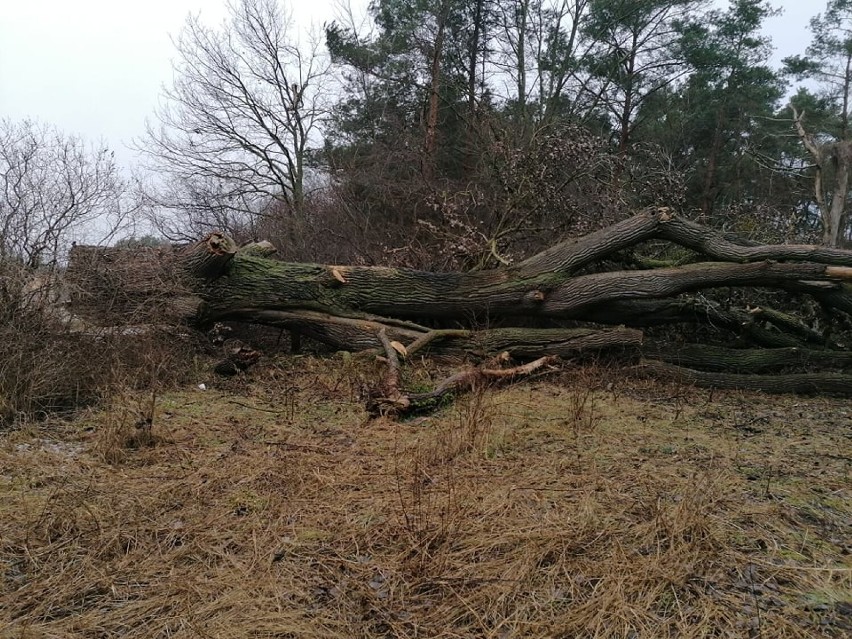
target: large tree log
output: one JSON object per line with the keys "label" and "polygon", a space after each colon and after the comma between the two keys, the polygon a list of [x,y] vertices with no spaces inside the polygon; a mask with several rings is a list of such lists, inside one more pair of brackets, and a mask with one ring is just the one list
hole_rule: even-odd
{"label": "large tree log", "polygon": [[[567,357],[589,350],[627,349],[634,358],[643,337],[636,329],[536,328],[536,322],[586,322],[640,326],[692,320],[736,333],[742,339],[766,346],[835,349],[844,347],[786,312],[725,307],[700,295],[683,295],[721,287],[762,287],[812,296],[825,310],[826,317],[849,323],[852,305],[852,251],[801,245],[763,246],[731,238],[673,215],[668,209],[654,209],[579,239],[565,241],[516,265],[486,271],[438,273],[396,268],[286,263],[270,259],[271,245],[257,244],[238,250],[227,237],[217,233],[147,266],[147,273],[131,281],[129,298],[137,302],[156,289],[159,301],[189,322],[201,325],[230,320],[271,324],[308,336],[341,350],[366,351],[387,348],[383,339],[413,350],[483,356],[507,350],[514,358],[529,360],[547,356]],[[589,272],[589,268],[651,239],[671,241],[696,253],[695,262],[666,268]],[[692,363],[729,372],[743,366],[744,355],[693,352]],[[831,365],[847,359],[807,357],[808,365]],[[117,297],[102,281],[94,290]],[[814,385],[786,383],[782,387],[800,389]],[[825,387],[833,393],[838,385],[833,380]],[[163,282],[175,285],[172,292],[164,291]],[[120,288],[114,277],[108,284]]]}
{"label": "large tree log", "polygon": [[804,372],[808,370],[829,368],[844,370],[852,368],[852,352],[841,352],[825,350],[813,350],[795,347],[785,348],[751,349],[735,349],[699,344],[685,344],[676,346],[655,344],[646,346],[642,351],[648,357],[681,367],[703,369],[709,371],[751,374],[782,370]]}
{"label": "large tree log", "polygon": [[[435,273],[405,269],[284,263],[261,257],[253,246],[239,252],[222,234],[213,234],[199,243],[165,255],[155,254],[144,261],[122,259],[113,249],[97,253],[102,263],[87,272],[89,281],[79,287],[89,296],[112,302],[123,295],[141,303],[157,295],[177,298],[192,293],[193,301],[179,305],[188,320],[207,322],[227,319],[278,322],[276,314],[292,323],[292,313],[319,312],[335,317],[369,320],[373,316],[419,322],[438,319],[485,323],[496,319],[523,317],[584,320],[587,312],[599,319],[599,306],[634,300],[666,299],[685,292],[723,286],[764,286],[813,293],[842,304],[852,300],[846,281],[852,281],[852,251],[797,246],[739,247],[706,228],[704,241],[713,255],[738,262],[701,262],[671,268],[572,275],[577,269],[645,240],[664,236],[699,249],[698,230],[703,228],[673,216],[666,210],[653,210],[578,240],[564,242],[514,267],[467,273]],[[71,253],[71,272],[79,272],[81,246]],[[187,276],[176,279],[175,271]]]}
{"label": "large tree log", "polygon": [[[484,323],[498,318],[517,317],[584,319],[583,312],[597,305],[627,300],[668,298],[685,292],[723,286],[763,286],[819,294],[821,302],[852,310],[852,296],[842,282],[852,281],[852,252],[807,246],[739,247],[718,236],[714,242],[705,241],[716,255],[738,262],[701,262],[680,267],[638,271],[622,271],[572,276],[577,269],[647,239],[671,235],[673,240],[695,249],[696,224],[682,222],[664,209],[646,212],[581,239],[564,242],[514,267],[466,273],[438,273],[380,267],[330,266],[276,262],[240,252],[228,266],[228,277],[212,280],[203,290],[207,320],[250,320],[262,311],[269,320],[274,312],[315,311],[343,317],[362,318],[373,315],[419,321],[426,319],[461,319]],[[798,261],[825,257],[826,261]],[[704,229],[708,238],[718,235]],[[786,261],[767,260],[767,256]]]}
{"label": "large tree log", "polygon": [[472,318],[482,322],[508,317],[531,317],[561,319],[582,319],[584,310],[598,304],[625,300],[666,298],[686,292],[722,286],[763,286],[780,288],[797,285],[801,282],[825,282],[838,287],[843,281],[852,280],[852,267],[829,266],[817,263],[784,263],[768,261],[742,264],[707,262],[647,271],[621,271],[574,276],[564,273],[549,273],[519,277],[513,269],[463,273],[439,273],[379,267],[327,266],[276,262],[261,258],[237,255],[225,277],[210,281],[200,289],[205,303],[204,313],[207,321],[250,320],[262,311],[271,320],[273,312],[316,311],[344,317],[363,318],[375,315],[415,320]]}
{"label": "large tree log", "polygon": [[[389,339],[409,345],[409,356],[423,348],[434,354],[449,356],[477,355],[483,357],[505,351],[515,358],[530,359],[546,355],[554,355],[566,358],[580,354],[615,349],[637,351],[642,342],[642,331],[623,327],[610,329],[572,328],[556,329],[513,327],[473,330],[436,330],[410,323],[381,318],[358,319],[310,311],[258,311],[250,320],[295,331],[339,350],[364,351],[382,347],[378,334],[384,329]],[[412,349],[410,345],[425,339],[427,342]]]}

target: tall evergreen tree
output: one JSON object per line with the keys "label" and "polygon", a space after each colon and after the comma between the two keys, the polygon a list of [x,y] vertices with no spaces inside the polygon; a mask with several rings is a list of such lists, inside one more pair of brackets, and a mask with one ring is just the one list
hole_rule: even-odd
{"label": "tall evergreen tree", "polygon": [[477,33],[475,42],[467,31],[470,16],[476,17],[481,25],[484,3],[458,0],[377,0],[368,7],[378,32],[376,38],[366,39],[335,23],[326,29],[328,47],[335,61],[348,70],[346,77],[350,97],[337,109],[337,131],[340,142],[369,144],[386,136],[401,140],[417,130],[421,155],[421,169],[428,178],[437,165],[451,157],[446,147],[457,140],[440,140],[442,127],[451,126],[476,99],[467,94],[472,88],[476,90],[476,57],[482,46]]}
{"label": "tall evergreen tree", "polygon": [[589,16],[584,25],[585,36],[594,42],[593,55],[588,58],[588,70],[598,83],[603,106],[614,126],[619,154],[626,154],[643,105],[651,96],[676,82],[686,72],[686,68],[676,49],[678,25],[705,4],[706,0],[591,0]]}
{"label": "tall evergreen tree", "polygon": [[720,197],[724,197],[724,203],[757,196],[760,167],[754,163],[753,151],[772,139],[771,120],[783,91],[783,81],[767,64],[771,50],[770,40],[761,34],[762,23],[775,12],[766,0],[733,0],[727,11],[712,11],[701,19],[684,23],[679,46],[683,59],[690,67],[690,76],[681,89],[679,107],[681,111],[684,156],[693,172],[691,184],[691,201],[709,220]]}

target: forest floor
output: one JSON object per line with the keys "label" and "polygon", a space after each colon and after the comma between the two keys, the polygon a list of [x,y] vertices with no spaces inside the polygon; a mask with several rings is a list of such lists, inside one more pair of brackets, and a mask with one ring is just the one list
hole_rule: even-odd
{"label": "forest floor", "polygon": [[[848,401],[703,390],[625,378],[618,372],[593,366],[522,381],[505,389],[478,389],[432,415],[399,422],[367,418],[357,389],[376,371],[348,360],[304,357],[269,360],[245,377],[156,394],[129,390],[70,421],[40,423],[0,434],[0,637],[209,637],[226,638],[487,637],[491,638],[848,637],[852,630],[852,406]],[[426,363],[409,370],[407,384],[423,388],[446,372]]]}

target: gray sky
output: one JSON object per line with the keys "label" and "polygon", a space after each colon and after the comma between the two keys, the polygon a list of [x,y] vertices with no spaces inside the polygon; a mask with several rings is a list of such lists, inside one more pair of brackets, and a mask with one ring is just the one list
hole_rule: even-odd
{"label": "gray sky", "polygon": [[[133,156],[123,145],[144,132],[144,118],[152,116],[162,85],[171,83],[174,52],[171,37],[179,34],[189,13],[199,13],[204,23],[214,26],[220,24],[226,15],[224,0],[0,0],[0,116],[18,120],[29,117],[57,126],[66,133],[78,134],[93,140],[104,139],[124,161]],[[295,23],[306,28],[334,17],[335,0],[294,0],[291,4]],[[353,0],[353,7],[361,4],[362,0]]]}
{"label": "gray sky", "polygon": [[[124,145],[144,131],[145,118],[151,116],[163,83],[170,83],[173,46],[169,36],[179,34],[187,14],[199,12],[207,24],[218,25],[224,16],[224,0],[0,0],[0,116],[17,120],[30,117],[55,125],[67,133],[79,134],[93,141],[103,138],[122,161],[128,163],[133,157]],[[774,63],[786,56],[803,52],[810,40],[807,21],[826,6],[823,0],[773,0],[774,5],[783,8],[783,14],[768,21],[767,30],[776,48]],[[294,0],[291,4],[297,24],[304,26],[332,19],[336,0]],[[367,0],[353,0],[353,6],[365,6]]]}

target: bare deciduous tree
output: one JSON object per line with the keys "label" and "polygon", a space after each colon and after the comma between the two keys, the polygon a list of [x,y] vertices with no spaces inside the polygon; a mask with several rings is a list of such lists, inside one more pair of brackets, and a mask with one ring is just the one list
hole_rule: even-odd
{"label": "bare deciduous tree", "polygon": [[791,56],[784,60],[787,72],[795,77],[819,82],[821,96],[834,113],[824,122],[806,122],[805,108],[794,103],[809,95],[807,91],[800,91],[790,104],[794,129],[811,162],[814,199],[823,227],[823,243],[828,246],[838,246],[848,240],[848,202],[852,187],[849,182],[852,177],[852,4],[847,0],[828,0],[825,11],[811,19],[810,24],[813,39],[804,56]]}
{"label": "bare deciduous tree", "polygon": [[292,32],[291,18],[277,0],[235,0],[228,5],[229,17],[219,29],[209,28],[191,15],[176,42],[178,56],[173,86],[165,89],[165,102],[156,114],[158,125],[150,125],[140,149],[148,158],[147,165],[163,178],[151,191],[156,204],[189,214],[193,230],[272,210],[299,213],[305,200],[311,144],[318,141],[318,130],[328,112],[329,66],[317,40],[303,48]]}
{"label": "bare deciduous tree", "polygon": [[114,153],[102,145],[89,148],[77,137],[65,135],[54,128],[29,120],[18,123],[3,119],[0,123],[0,260],[16,260],[32,267],[54,263],[76,234],[107,234],[126,213],[122,200],[126,186],[114,162]]}

